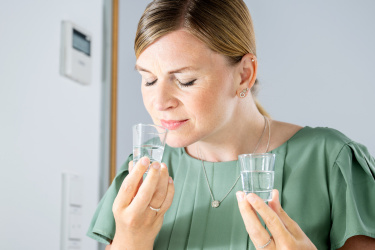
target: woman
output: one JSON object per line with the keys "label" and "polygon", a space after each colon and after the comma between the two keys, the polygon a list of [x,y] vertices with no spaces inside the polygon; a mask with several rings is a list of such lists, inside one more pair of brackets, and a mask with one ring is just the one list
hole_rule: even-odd
{"label": "woman", "polygon": [[[150,161],[146,157],[133,166],[130,155],[100,203],[92,221],[88,235],[102,242],[110,243],[107,249],[284,249],[356,249],[375,248],[375,198],[375,161],[363,146],[352,141],[334,129],[304,127],[272,120],[255,98],[257,83],[257,64],[254,33],[249,12],[242,0],[185,0],[161,0],[150,3],[140,20],[135,41],[136,68],[142,76],[142,93],[145,106],[155,124],[162,125],[170,130],[168,136],[162,164],[154,163],[143,183],[142,177]],[[267,204],[254,194],[244,195],[239,179],[240,170],[237,162],[238,154],[271,152],[276,154],[275,175],[275,188],[272,201]]]}

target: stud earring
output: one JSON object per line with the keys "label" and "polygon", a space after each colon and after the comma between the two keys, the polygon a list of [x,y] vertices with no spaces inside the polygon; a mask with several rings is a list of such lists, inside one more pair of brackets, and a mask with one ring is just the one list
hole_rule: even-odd
{"label": "stud earring", "polygon": [[252,57],[251,61],[254,62],[255,61]]}
{"label": "stud earring", "polygon": [[243,98],[246,96],[246,92],[250,89],[249,88],[245,88],[247,89],[242,90],[239,95],[242,99]]}

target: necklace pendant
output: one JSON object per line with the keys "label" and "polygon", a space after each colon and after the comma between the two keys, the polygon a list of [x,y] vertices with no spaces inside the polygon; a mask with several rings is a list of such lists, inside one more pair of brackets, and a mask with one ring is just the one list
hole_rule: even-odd
{"label": "necklace pendant", "polygon": [[216,200],[214,200],[214,202],[213,200],[211,204],[213,208],[216,208],[220,206],[220,202]]}

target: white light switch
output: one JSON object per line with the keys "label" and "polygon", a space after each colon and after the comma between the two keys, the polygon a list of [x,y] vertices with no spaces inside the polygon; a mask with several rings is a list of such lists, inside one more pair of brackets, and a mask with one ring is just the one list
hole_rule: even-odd
{"label": "white light switch", "polygon": [[83,185],[81,176],[75,175],[71,175],[69,178],[69,201],[70,205],[75,206],[82,206],[82,185]]}
{"label": "white light switch", "polygon": [[69,214],[69,239],[78,240],[80,240],[82,236],[82,217],[80,211],[80,209],[76,208],[78,211],[74,212]]}
{"label": "white light switch", "polygon": [[62,192],[62,211],[61,246],[61,250],[68,250],[72,249],[81,250],[81,243],[83,235],[82,224],[82,216],[83,212],[82,208],[83,200],[83,177],[77,174],[63,173]]}

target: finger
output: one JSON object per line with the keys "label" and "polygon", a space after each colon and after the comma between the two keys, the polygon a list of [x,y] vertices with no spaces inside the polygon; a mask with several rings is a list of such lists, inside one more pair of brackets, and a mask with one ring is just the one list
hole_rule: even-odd
{"label": "finger", "polygon": [[245,198],[245,194],[241,191],[238,191],[236,194],[240,211],[242,217],[245,224],[246,229],[251,239],[255,246],[261,246],[263,245],[269,240],[270,236],[266,229],[264,228],[259,219],[256,213],[253,209],[249,203]]}
{"label": "finger", "polygon": [[132,171],[134,164],[133,160],[132,162],[131,160],[128,165],[128,169],[129,173]]}
{"label": "finger", "polygon": [[160,212],[157,214],[163,214],[168,210],[172,203],[175,191],[174,183],[172,178],[170,176],[168,179],[168,184],[167,193],[165,198],[160,208]]}
{"label": "finger", "polygon": [[272,198],[273,196],[272,201],[269,202],[269,207],[276,213],[283,223],[288,231],[295,237],[297,238],[299,236],[303,236],[304,234],[302,230],[296,222],[291,219],[281,206],[279,200],[279,194],[278,190],[274,189],[273,191]]}
{"label": "finger", "polygon": [[113,206],[113,209],[119,209],[128,206],[137,192],[138,190],[139,183],[142,178],[144,173],[148,167],[150,162],[148,158],[147,157],[143,157],[140,161],[138,161],[136,165],[133,169],[124,180],[115,199]]}
{"label": "finger", "polygon": [[160,176],[160,168],[161,166],[159,162],[153,162],[150,167],[146,177],[139,189],[137,194],[134,198],[131,205],[132,205],[133,209],[138,210],[140,210],[144,211],[149,205],[153,195],[156,189]]}
{"label": "finger", "polygon": [[289,242],[291,237],[292,237],[288,230],[285,227],[283,223],[276,213],[259,197],[253,193],[249,193],[246,198],[249,202],[253,208],[257,211],[264,221],[271,233],[276,242],[279,241],[283,243]]}
{"label": "finger", "polygon": [[151,200],[150,205],[151,206],[155,208],[160,208],[166,196],[168,187],[168,183],[169,175],[167,165],[166,167],[165,163],[162,163],[161,165],[159,181],[156,188],[155,192]]}
{"label": "finger", "polygon": [[[129,173],[131,172],[134,167],[134,161],[130,161],[128,165],[128,169]],[[139,183],[137,187],[137,192],[139,188],[140,187],[143,181],[143,178],[142,177],[140,181],[139,182]]]}

